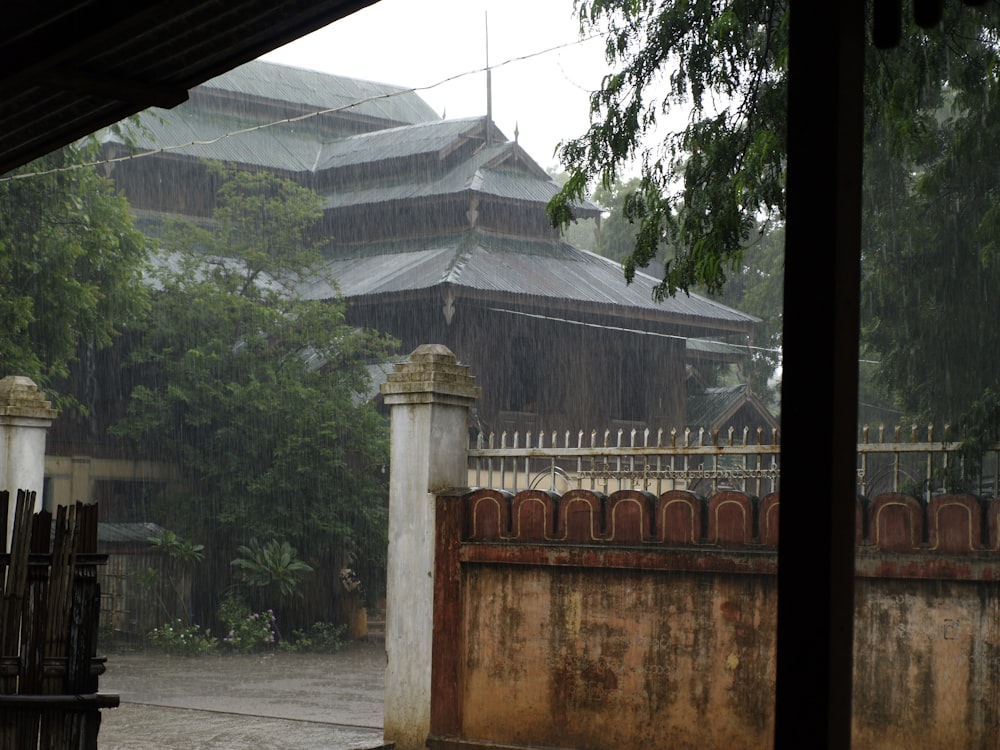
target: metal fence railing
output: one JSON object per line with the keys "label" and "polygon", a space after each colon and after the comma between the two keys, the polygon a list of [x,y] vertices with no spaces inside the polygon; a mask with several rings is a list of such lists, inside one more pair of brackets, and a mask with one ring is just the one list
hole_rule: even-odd
{"label": "metal fence railing", "polygon": [[[776,430],[757,428],[722,432],[702,430],[598,430],[557,433],[523,432],[477,435],[469,452],[469,483],[473,486],[512,490],[539,489],[563,492],[573,489],[590,489],[606,493],[632,488],[659,494],[674,489],[688,489],[706,495],[730,489],[761,497],[780,488],[780,433]],[[960,441],[934,439],[934,428],[872,428],[864,427],[857,447],[857,492],[864,497],[899,491],[925,500],[944,491],[962,491],[988,498],[994,497],[1000,469],[1000,444],[988,446],[974,471],[966,464]]]}
{"label": "metal fence railing", "polygon": [[590,432],[540,433],[502,433],[499,437],[480,434],[469,450],[471,485],[513,490],[540,489],[562,492],[572,489],[589,489],[607,493],[623,489],[637,489],[659,494],[672,489],[687,489],[707,493],[732,488],[759,496],[778,489],[780,448],[777,431],[740,431],[730,430],[725,434],[686,430],[682,432],[658,430],[655,434],[648,430]]}

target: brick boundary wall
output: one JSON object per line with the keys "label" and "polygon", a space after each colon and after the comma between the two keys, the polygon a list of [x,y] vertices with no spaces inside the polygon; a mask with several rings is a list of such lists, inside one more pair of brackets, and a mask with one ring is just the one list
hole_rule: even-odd
{"label": "brick boundary wall", "polygon": [[[437,496],[430,748],[524,747],[597,749],[650,746],[685,748],[769,748],[773,744],[777,554],[780,496],[721,492],[706,498],[681,490],[658,495],[631,490],[604,495],[584,489],[567,492],[478,490]],[[855,630],[854,747],[990,747],[1000,715],[1000,698],[993,689],[1000,674],[1000,611],[997,518],[1000,507],[967,495],[941,495],[927,503],[899,493],[856,499],[857,527]]]}

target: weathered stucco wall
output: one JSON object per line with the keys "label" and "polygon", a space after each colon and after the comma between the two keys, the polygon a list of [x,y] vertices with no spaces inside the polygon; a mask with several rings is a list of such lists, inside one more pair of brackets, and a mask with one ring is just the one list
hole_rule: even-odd
{"label": "weathered stucco wall", "polygon": [[465,596],[467,633],[462,714],[465,737],[528,745],[587,749],[639,747],[704,748],[768,747],[772,741],[776,591],[774,578],[641,571],[471,565],[467,571]]}
{"label": "weathered stucco wall", "polygon": [[993,750],[1000,743],[997,733],[1000,722],[1000,590],[996,581],[957,581],[953,580],[862,578],[856,582],[854,714],[853,747],[892,750],[907,748],[961,750]]}
{"label": "weathered stucco wall", "polygon": [[[777,495],[761,501],[729,492],[703,501],[683,492],[660,498],[629,492],[605,498],[580,491],[560,497],[535,491],[511,495],[482,490],[464,497],[438,498],[431,748],[480,748],[504,745],[592,750],[633,747],[720,749],[769,748],[773,745],[777,558]],[[1000,562],[994,510],[967,497],[940,498],[926,508],[895,495],[860,504],[855,623],[854,746],[868,750],[994,748],[1000,717]]]}

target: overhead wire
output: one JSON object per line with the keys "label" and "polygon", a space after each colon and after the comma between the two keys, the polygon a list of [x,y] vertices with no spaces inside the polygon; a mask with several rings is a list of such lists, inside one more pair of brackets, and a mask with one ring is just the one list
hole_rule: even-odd
{"label": "overhead wire", "polygon": [[[675,334],[671,334],[634,328],[623,327],[557,317],[536,313],[532,313],[505,308],[489,307],[488,310],[499,313],[527,317],[540,320],[616,332],[683,341],[701,341],[702,339]],[[780,354],[782,349],[724,342],[713,342],[735,349]]]}

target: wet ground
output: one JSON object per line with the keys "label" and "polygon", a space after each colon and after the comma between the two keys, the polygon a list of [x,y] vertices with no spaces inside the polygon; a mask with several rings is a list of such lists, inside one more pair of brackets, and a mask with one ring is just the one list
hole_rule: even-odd
{"label": "wet ground", "polygon": [[190,658],[134,654],[108,654],[107,672],[100,678],[100,692],[120,695],[121,708],[103,710],[98,746],[102,750],[347,750],[382,747],[383,697],[385,665],[384,642],[358,642],[333,655],[275,653],[267,655],[216,655]]}

